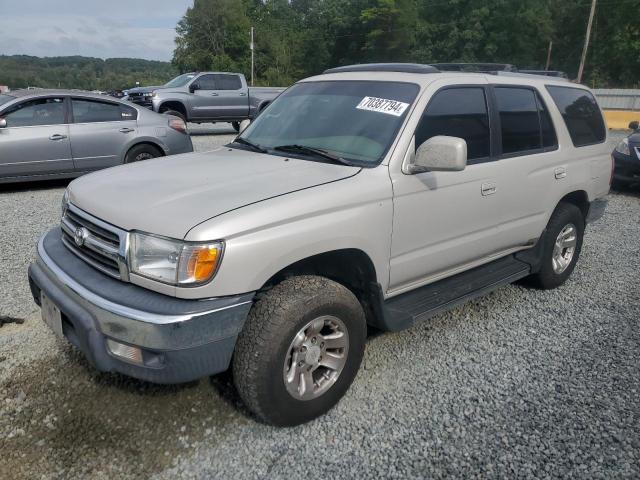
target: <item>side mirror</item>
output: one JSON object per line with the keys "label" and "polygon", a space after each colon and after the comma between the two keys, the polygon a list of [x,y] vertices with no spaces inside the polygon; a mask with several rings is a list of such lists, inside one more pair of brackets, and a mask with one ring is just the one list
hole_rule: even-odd
{"label": "side mirror", "polygon": [[629,123],[628,127],[632,130],[637,130],[640,128],[640,124],[639,121],[633,121]]}
{"label": "side mirror", "polygon": [[196,81],[189,86],[189,90],[192,94],[193,93],[198,90],[200,90],[200,87],[198,83]]}
{"label": "side mirror", "polygon": [[249,126],[251,122],[249,119],[246,119],[241,122],[240,121],[239,132],[238,131],[239,135],[241,133]]}
{"label": "side mirror", "polygon": [[414,174],[429,171],[461,171],[466,168],[467,160],[467,145],[465,140],[457,137],[443,136],[435,136],[422,143],[416,150],[414,161],[409,167],[409,173]]}
{"label": "side mirror", "polygon": [[0,129],[8,128],[7,127],[7,123],[6,119],[2,118],[0,118]]}

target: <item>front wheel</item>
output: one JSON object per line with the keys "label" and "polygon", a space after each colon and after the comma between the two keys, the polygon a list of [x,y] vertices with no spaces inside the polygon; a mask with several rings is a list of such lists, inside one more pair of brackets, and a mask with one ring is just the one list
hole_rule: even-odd
{"label": "front wheel", "polygon": [[292,426],[306,422],[328,411],[339,401],[354,380],[363,356],[366,337],[366,323],[363,309],[354,294],[343,286],[324,277],[300,276],[286,280],[274,287],[256,302],[238,339],[233,362],[234,383],[245,405],[264,422],[280,426]]}
{"label": "front wheel", "polygon": [[540,270],[529,278],[530,282],[536,287],[544,289],[553,289],[563,284],[571,274],[578,260],[582,247],[585,224],[583,215],[579,208],[572,204],[560,203],[549,220],[543,243],[542,262]]}
{"label": "front wheel", "polygon": [[235,131],[238,132],[240,131],[240,122],[231,122],[232,126]]}

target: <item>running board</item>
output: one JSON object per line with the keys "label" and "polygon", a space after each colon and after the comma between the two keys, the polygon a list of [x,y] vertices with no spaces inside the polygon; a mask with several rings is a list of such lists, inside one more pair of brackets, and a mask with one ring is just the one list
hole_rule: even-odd
{"label": "running board", "polygon": [[513,254],[494,261],[392,298],[384,302],[383,307],[384,326],[386,330],[397,331],[409,327],[418,320],[423,320],[479,296],[528,276],[531,272],[531,265],[517,259]]}

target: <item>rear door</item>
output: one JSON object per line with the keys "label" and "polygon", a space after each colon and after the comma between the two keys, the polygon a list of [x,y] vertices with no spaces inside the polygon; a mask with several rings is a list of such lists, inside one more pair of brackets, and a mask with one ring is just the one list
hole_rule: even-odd
{"label": "rear door", "polygon": [[192,101],[193,113],[193,117],[199,119],[235,119],[246,118],[248,115],[248,100],[247,91],[239,75],[233,74],[204,74],[195,81],[199,88],[195,91]]}
{"label": "rear door", "polygon": [[70,172],[74,171],[69,139],[69,128],[67,122],[67,111],[64,96],[33,99],[25,101],[8,108],[0,114],[0,118],[4,118],[7,122],[7,127],[0,130],[0,177],[8,177],[30,175],[41,175]]}
{"label": "rear door", "polygon": [[71,101],[73,123],[69,126],[73,159],[76,170],[85,171],[100,169],[120,164],[124,154],[124,150],[129,143],[131,138],[136,135],[137,127],[137,112],[134,108],[119,103],[106,101],[91,98],[73,97]]}

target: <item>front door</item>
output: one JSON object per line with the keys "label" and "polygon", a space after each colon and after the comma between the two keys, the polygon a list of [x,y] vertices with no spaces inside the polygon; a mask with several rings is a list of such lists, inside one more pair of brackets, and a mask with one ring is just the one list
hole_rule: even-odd
{"label": "front door", "polygon": [[430,100],[417,127],[409,155],[427,139],[437,135],[445,135],[463,138],[467,141],[468,162],[465,170],[458,172],[428,172],[412,175],[391,171],[394,193],[394,212],[390,272],[389,295],[400,293],[465,269],[490,257],[497,251],[497,226],[500,220],[500,188],[497,184],[498,164],[492,161],[488,88],[483,80],[472,80],[473,84],[448,87],[437,91]]}
{"label": "front door", "polygon": [[69,130],[66,120],[66,110],[64,97],[50,97],[26,101],[8,108],[0,114],[0,118],[4,118],[7,122],[7,127],[0,129],[0,177],[13,177],[29,175],[44,175],[69,172],[74,171],[69,139]]}
{"label": "front door", "polygon": [[120,164],[126,147],[137,130],[137,112],[134,108],[117,103],[86,98],[72,98],[71,102],[72,106],[73,122],[70,126],[70,133],[71,145],[74,163],[77,171],[87,171],[104,168]]}

